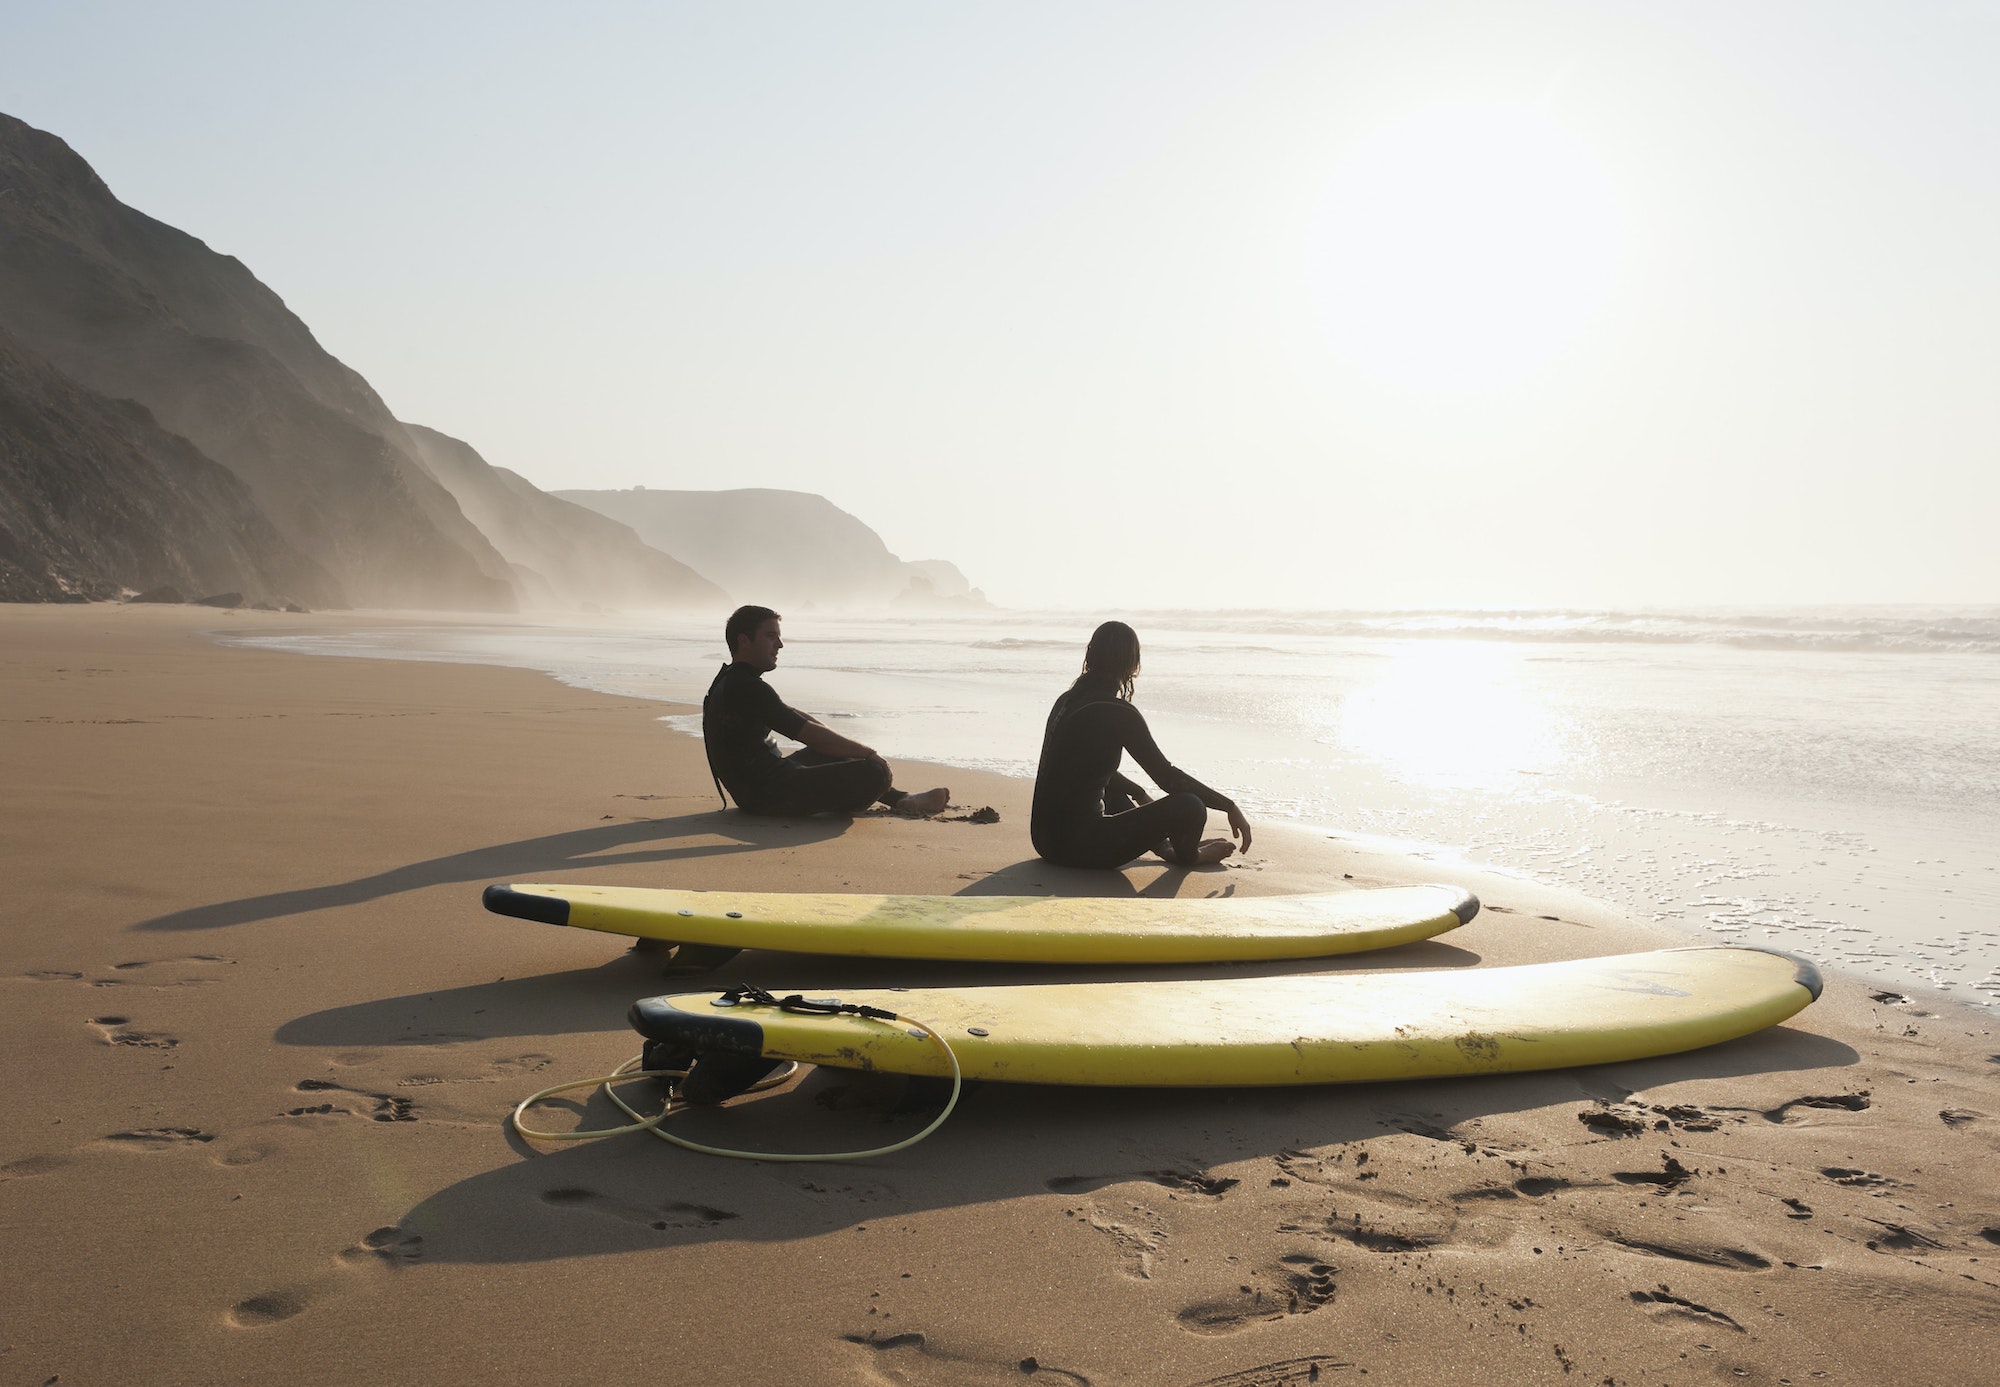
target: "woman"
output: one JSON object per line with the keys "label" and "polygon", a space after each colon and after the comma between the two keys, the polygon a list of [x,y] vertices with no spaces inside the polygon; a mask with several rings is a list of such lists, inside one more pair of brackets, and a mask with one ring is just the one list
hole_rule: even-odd
{"label": "woman", "polygon": [[[1140,668],[1140,646],[1135,631],[1121,621],[1100,624],[1089,642],[1081,675],[1056,701],[1049,716],[1035,784],[1030,837],[1038,854],[1049,861],[1077,867],[1114,868],[1150,850],[1181,866],[1209,865],[1251,845],[1251,831],[1246,818],[1232,801],[1170,764],[1155,743],[1142,714],[1130,702],[1134,679]],[[1126,751],[1166,795],[1156,801],[1118,770]],[[1225,813],[1241,848],[1224,838],[1202,839],[1209,808]]]}

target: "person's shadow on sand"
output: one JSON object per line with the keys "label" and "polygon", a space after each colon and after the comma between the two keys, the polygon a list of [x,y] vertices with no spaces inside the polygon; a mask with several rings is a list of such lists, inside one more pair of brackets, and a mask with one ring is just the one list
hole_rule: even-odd
{"label": "person's shadow on sand", "polygon": [[[167,932],[215,929],[361,903],[441,884],[517,879],[572,869],[661,862],[800,845],[839,835],[853,822],[847,817],[763,818],[721,809],[663,819],[618,823],[474,849],[403,866],[358,879],[192,907],[137,922],[133,930]],[[734,839],[729,843],[700,842],[677,846],[658,846],[677,839]]]}
{"label": "person's shadow on sand", "polygon": [[[1220,874],[1169,864],[1142,887],[1133,881],[1124,870],[1100,870],[1065,867],[1035,856],[997,869],[953,894],[964,896],[1029,896],[1172,899],[1178,898],[1182,884],[1190,877],[1201,879]],[[1209,899],[1235,895],[1233,882],[1200,893]],[[1150,859],[1141,858],[1140,865],[1150,865]]]}

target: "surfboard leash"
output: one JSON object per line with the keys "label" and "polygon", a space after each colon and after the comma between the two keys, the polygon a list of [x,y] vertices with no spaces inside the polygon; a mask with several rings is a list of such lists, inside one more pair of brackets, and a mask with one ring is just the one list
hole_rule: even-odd
{"label": "surfboard leash", "polygon": [[[952,1086],[948,1100],[937,1116],[917,1133],[889,1145],[857,1151],[822,1153],[758,1152],[706,1145],[670,1132],[663,1125],[669,1117],[698,1105],[675,1099],[671,1089],[662,1110],[648,1118],[626,1102],[612,1085],[639,1078],[684,1079],[685,1069],[643,1069],[644,1050],[608,1075],[553,1085],[522,1099],[509,1117],[514,1128],[524,1139],[555,1142],[598,1139],[643,1130],[662,1140],[699,1153],[739,1159],[776,1162],[848,1162],[886,1155],[912,1147],[938,1130],[953,1112],[962,1090],[962,1071],[957,1057],[944,1037],[924,1021],[880,1008],[794,994],[781,998],[753,985],[740,985],[720,995],[725,1005],[766,1005],[789,1011],[813,1014],[848,1014],[877,1025],[898,1024],[915,1028],[942,1050],[951,1068]],[[552,1133],[526,1126],[522,1115],[530,1108],[554,1095],[599,1085],[607,1098],[635,1121],[618,1127]],[[799,1069],[798,1061],[786,1061],[783,1068],[752,1083],[745,1093],[765,1091],[787,1082]]]}
{"label": "surfboard leash", "polygon": [[864,1019],[890,1021],[906,1020],[891,1011],[862,1004],[844,1003],[835,998],[807,998],[796,992],[781,998],[753,984],[740,984],[721,992],[715,1005],[728,1006],[747,1004],[771,1006],[792,1013],[822,1015],[850,1014]]}

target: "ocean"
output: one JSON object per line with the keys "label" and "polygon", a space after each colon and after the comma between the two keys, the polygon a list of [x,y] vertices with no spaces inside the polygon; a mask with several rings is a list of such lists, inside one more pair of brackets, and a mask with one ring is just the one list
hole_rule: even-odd
{"label": "ocean", "polygon": [[[1894,987],[1933,986],[1980,1006],[2000,1008],[2000,608],[1791,608],[1771,610],[1605,611],[1117,612],[1140,632],[1145,658],[1135,697],[1172,761],[1237,799],[1250,815],[1564,885],[1705,938],[1781,946]],[[984,611],[894,618],[789,613],[775,686],[788,701],[889,755],[1032,777],[1047,706],[1075,674],[1096,615]],[[716,621],[676,619],[371,625],[360,617],[342,634],[230,637],[232,643],[325,653],[535,667],[577,686],[680,703],[697,702],[724,657]],[[698,736],[698,716],[663,714],[675,730]]]}

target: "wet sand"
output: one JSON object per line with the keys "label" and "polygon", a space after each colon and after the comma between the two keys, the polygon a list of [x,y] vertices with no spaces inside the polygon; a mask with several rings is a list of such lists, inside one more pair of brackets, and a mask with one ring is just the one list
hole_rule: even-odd
{"label": "wet sand", "polygon": [[[0,1265],[0,1380],[8,1383],[577,1382],[637,1374],[678,1383],[1140,1384],[1467,1383],[1970,1383],[1988,1379],[2000,1333],[2000,1045],[1988,1019],[1939,996],[1896,995],[1834,973],[1822,1000],[1783,1027],[1696,1054],[1584,1070],[1368,1087],[1217,1092],[978,1087],[927,1143],[859,1165],[782,1165],[705,1159],[640,1135],[538,1151],[505,1130],[505,1113],[533,1088],[606,1071],[638,1050],[623,1013],[634,996],[693,988],[612,937],[489,916],[477,901],[489,881],[547,880],[735,889],[1199,895],[1297,892],[1445,878],[1472,887],[1488,909],[1444,939],[1333,963],[1339,969],[1485,966],[1685,943],[1581,898],[1265,824],[1247,862],[1191,873],[1144,861],[1116,875],[1064,872],[1031,856],[1025,782],[907,766],[904,785],[951,784],[958,806],[998,808],[1000,823],[751,819],[718,810],[698,744],[659,725],[662,705],[572,690],[527,671],[218,649],[205,630],[339,629],[344,618],[85,605],[0,608],[0,832],[11,887],[0,927],[0,995],[13,1115],[0,1142],[0,1204],[10,1248]],[[688,1120],[707,1139],[805,1150],[878,1145],[916,1129],[896,1082],[818,1070],[777,1093]],[[785,989],[1118,975],[746,954],[708,978]],[[579,1120],[609,1126],[617,1113],[592,1097]]]}

